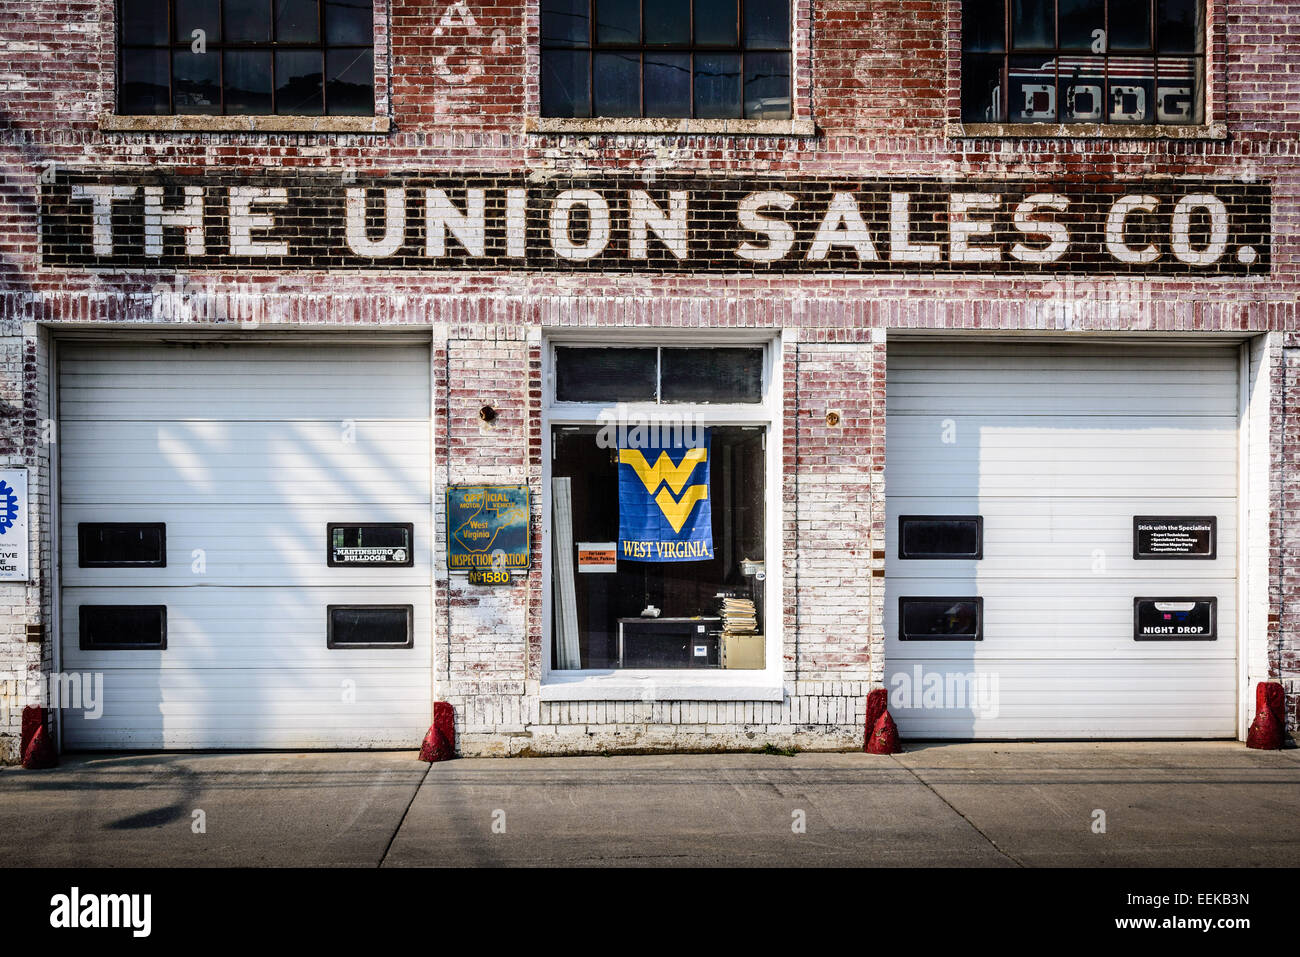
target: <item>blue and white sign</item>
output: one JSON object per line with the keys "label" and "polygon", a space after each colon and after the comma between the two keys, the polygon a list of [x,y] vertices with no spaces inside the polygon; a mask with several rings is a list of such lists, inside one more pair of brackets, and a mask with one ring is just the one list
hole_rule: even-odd
{"label": "blue and white sign", "polygon": [[702,444],[694,447],[685,445],[619,449],[619,559],[649,562],[703,561],[713,559],[711,508],[709,498],[709,432],[703,428]]}
{"label": "blue and white sign", "polygon": [[0,581],[27,581],[29,577],[28,538],[28,493],[26,469],[0,469]]}

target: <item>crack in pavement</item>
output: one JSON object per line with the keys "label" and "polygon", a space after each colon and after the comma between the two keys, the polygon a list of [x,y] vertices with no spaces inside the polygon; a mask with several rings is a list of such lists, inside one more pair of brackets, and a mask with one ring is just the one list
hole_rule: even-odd
{"label": "crack in pavement", "polygon": [[960,817],[996,851],[1017,867],[1024,868],[1025,864],[1003,848],[991,837],[987,834],[964,813],[935,789],[932,785],[920,776],[915,770],[899,761],[894,755],[890,755],[890,759],[897,765],[907,771],[919,783],[934,795]]}
{"label": "crack in pavement", "polygon": [[401,829],[432,768],[432,763],[428,763],[409,800],[392,833],[376,866],[378,868],[382,868]]}

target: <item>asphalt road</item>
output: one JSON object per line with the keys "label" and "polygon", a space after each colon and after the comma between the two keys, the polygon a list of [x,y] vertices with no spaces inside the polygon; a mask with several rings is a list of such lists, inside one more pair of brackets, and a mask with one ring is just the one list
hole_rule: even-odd
{"label": "asphalt road", "polygon": [[1178,866],[1300,866],[1300,751],[1252,752],[1233,742],[1193,743],[912,744],[902,756],[880,757],[858,754],[714,754],[514,759],[465,759],[429,766],[410,752],[78,755],[49,772],[0,769],[0,866],[472,866],[535,865]]}

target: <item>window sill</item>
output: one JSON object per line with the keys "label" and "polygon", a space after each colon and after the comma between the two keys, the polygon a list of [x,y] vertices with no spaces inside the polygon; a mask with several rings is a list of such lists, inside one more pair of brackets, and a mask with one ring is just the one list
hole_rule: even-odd
{"label": "window sill", "polygon": [[779,677],[770,676],[764,671],[727,671],[711,669],[707,671],[643,670],[550,672],[540,686],[540,701],[581,701],[604,700],[631,701],[692,700],[735,701],[783,701],[784,687]]}
{"label": "window sill", "polygon": [[1102,124],[1028,124],[1000,123],[950,124],[945,127],[945,134],[952,138],[1079,138],[1134,140],[1159,140],[1170,139],[1193,140],[1225,140],[1228,136],[1226,126],[1220,123],[1196,126]]}
{"label": "window sill", "polygon": [[532,134],[600,134],[609,135],[632,134],[673,135],[796,136],[809,137],[817,134],[813,120],[788,119],[772,120],[712,120],[665,118],[584,118],[530,117],[526,120],[525,131]]}
{"label": "window sill", "polygon": [[108,132],[187,132],[210,133],[233,132],[283,132],[331,134],[340,133],[381,134],[389,132],[390,119],[382,116],[287,116],[273,115],[239,116],[183,115],[132,115],[102,114],[99,119],[99,129]]}

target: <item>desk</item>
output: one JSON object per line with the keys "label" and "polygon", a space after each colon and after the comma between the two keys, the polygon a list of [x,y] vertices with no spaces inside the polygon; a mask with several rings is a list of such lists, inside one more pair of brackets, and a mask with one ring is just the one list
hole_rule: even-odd
{"label": "desk", "polygon": [[620,668],[719,668],[719,637],[721,617],[696,617],[652,618],[646,617],[618,618],[618,659]]}

